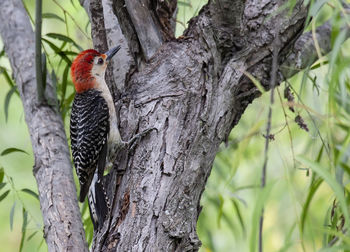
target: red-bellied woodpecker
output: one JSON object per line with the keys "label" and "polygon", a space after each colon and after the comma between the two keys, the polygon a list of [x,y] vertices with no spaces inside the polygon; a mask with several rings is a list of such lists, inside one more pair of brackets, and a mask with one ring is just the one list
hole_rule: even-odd
{"label": "red-bellied woodpecker", "polygon": [[117,120],[114,103],[111,94],[105,81],[105,73],[109,60],[119,51],[120,45],[103,54],[101,54],[95,50],[91,49],[81,52],[75,59],[71,67],[71,77],[75,87],[76,93],[72,108],[70,123],[71,145],[73,160],[80,185],[80,193],[79,200],[83,202],[90,189],[89,200],[90,213],[95,226],[97,223],[102,221],[107,212],[107,202],[106,193],[103,187],[101,179],[106,166],[112,166],[116,155],[117,149],[123,145],[118,128]]}
{"label": "red-bellied woodpecker", "polygon": [[74,165],[79,179],[80,187],[80,194],[79,199],[82,203],[88,193],[90,213],[95,229],[103,222],[109,210],[109,205],[107,195],[102,183],[102,179],[105,168],[109,169],[113,164],[119,149],[128,147],[133,148],[137,139],[139,139],[153,129],[149,129],[136,135],[126,142],[122,141],[118,128],[118,123],[114,103],[111,94],[105,81],[105,73],[109,60],[119,51],[120,45],[103,54],[101,54],[95,50],[91,49],[81,52],[74,60],[71,67],[71,75],[76,91],[71,114],[70,124],[71,146]]}

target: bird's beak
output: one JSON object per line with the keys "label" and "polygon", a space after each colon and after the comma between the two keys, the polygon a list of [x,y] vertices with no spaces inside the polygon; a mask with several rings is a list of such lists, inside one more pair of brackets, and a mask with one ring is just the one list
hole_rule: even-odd
{"label": "bird's beak", "polygon": [[119,45],[115,47],[105,53],[107,56],[106,60],[108,61],[120,50],[121,46],[119,46]]}

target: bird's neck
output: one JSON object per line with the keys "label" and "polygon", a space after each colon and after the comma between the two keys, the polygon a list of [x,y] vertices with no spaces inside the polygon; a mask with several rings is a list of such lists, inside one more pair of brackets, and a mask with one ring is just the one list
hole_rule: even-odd
{"label": "bird's neck", "polygon": [[104,75],[102,78],[98,77],[95,77],[95,84],[94,86],[96,90],[100,91],[102,96],[103,96],[107,103],[110,111],[109,111],[111,116],[115,116],[115,108],[112,96],[110,91],[104,79]]}
{"label": "bird's neck", "polygon": [[105,81],[104,76],[100,77],[99,76],[95,77],[95,88],[99,91],[106,101],[109,109],[109,113],[110,117],[109,118],[110,126],[110,130],[111,138],[120,138],[119,134],[118,125],[118,121],[116,116],[115,105],[110,91]]}

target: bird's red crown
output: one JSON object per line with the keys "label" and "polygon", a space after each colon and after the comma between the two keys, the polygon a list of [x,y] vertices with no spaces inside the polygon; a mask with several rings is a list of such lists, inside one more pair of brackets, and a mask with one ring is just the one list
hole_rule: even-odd
{"label": "bird's red crown", "polygon": [[95,78],[91,75],[91,70],[93,66],[94,57],[101,56],[101,54],[100,53],[93,49],[87,49],[89,50],[82,51],[74,60],[71,67],[71,78],[75,87],[77,93],[80,93],[88,90],[94,87]]}

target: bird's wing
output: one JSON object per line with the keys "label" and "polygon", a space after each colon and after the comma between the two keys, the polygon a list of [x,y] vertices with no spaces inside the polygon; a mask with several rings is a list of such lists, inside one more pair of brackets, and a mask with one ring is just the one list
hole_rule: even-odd
{"label": "bird's wing", "polygon": [[77,93],[74,100],[72,107],[70,129],[72,154],[74,163],[80,184],[80,195],[79,200],[83,202],[87,194],[98,163],[101,165],[105,162],[99,159],[105,158],[105,154],[101,152],[103,147],[106,143],[109,130],[109,113],[108,106],[100,91],[94,90],[89,90],[82,93]]}

